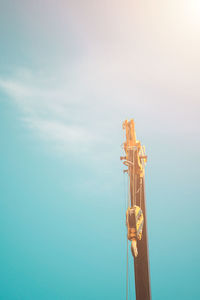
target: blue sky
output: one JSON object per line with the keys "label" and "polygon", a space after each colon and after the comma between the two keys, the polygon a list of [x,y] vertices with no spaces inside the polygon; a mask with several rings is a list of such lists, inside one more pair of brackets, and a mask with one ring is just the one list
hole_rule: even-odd
{"label": "blue sky", "polygon": [[[1,147],[0,218],[1,222],[0,239],[1,281],[0,298],[4,300],[17,299],[125,299],[126,265],[125,188],[123,170],[119,157],[122,153],[121,145],[123,141],[122,123],[125,118],[135,118],[137,136],[146,147],[148,158],[146,169],[146,185],[152,290],[153,299],[198,299],[200,294],[198,283],[200,265],[199,254],[200,241],[199,234],[199,151],[200,61],[199,57],[200,45],[200,8],[197,1],[147,1],[84,1],[0,1],[0,128]],[[133,273],[129,281],[133,283]],[[131,257],[129,263],[131,270],[132,264]],[[133,295],[134,288],[132,284],[131,289]]]}

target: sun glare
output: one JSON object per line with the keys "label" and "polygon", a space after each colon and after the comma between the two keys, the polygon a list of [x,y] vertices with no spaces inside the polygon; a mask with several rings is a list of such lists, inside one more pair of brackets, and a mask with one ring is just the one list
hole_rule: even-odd
{"label": "sun glare", "polygon": [[188,0],[186,1],[185,2],[185,15],[187,19],[187,22],[194,26],[198,26],[200,29],[200,0]]}

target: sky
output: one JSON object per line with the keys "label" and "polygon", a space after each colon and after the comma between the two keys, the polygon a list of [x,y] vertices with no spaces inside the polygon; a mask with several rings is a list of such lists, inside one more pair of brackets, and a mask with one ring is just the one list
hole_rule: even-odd
{"label": "sky", "polygon": [[[0,266],[0,300],[73,300],[126,299],[126,233],[125,220],[127,179],[119,158],[123,153],[122,147],[123,139],[122,121],[134,117],[137,137],[145,145],[148,158],[146,169],[146,192],[152,296],[152,300],[183,299],[199,299],[200,291],[198,281],[200,275],[199,192],[200,109],[200,5],[198,0],[149,0],[71,1],[36,0],[0,1],[0,166]],[[133,261],[129,254],[130,284],[130,299],[134,299]]]}

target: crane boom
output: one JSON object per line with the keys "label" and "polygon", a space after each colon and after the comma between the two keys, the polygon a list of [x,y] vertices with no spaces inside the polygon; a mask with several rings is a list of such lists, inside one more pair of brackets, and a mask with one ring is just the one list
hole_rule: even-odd
{"label": "crane boom", "polygon": [[133,119],[129,121],[127,119],[123,124],[123,128],[126,133],[126,140],[124,143],[125,156],[120,158],[123,160],[124,165],[128,167],[128,169],[124,171],[128,173],[129,181],[129,188],[130,202],[126,213],[127,233],[128,231],[127,237],[131,243],[131,249],[134,259],[135,288],[136,294],[136,300],[151,300],[150,276],[149,265],[149,261],[147,229],[146,207],[145,190],[145,166],[147,159],[144,146],[141,146],[140,142],[136,140],[135,127]]}

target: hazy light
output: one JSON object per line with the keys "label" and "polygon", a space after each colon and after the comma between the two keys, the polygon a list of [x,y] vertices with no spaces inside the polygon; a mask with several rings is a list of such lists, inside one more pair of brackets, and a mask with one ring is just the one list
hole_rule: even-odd
{"label": "hazy light", "polygon": [[198,30],[200,27],[200,0],[191,0],[189,1],[185,1],[185,17],[187,18],[187,22],[194,26],[198,26]]}

